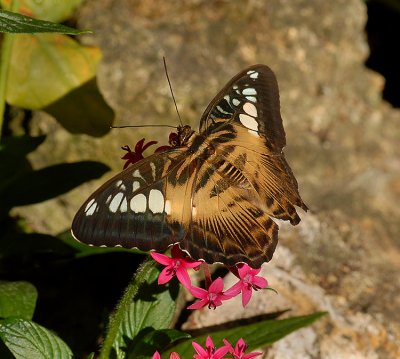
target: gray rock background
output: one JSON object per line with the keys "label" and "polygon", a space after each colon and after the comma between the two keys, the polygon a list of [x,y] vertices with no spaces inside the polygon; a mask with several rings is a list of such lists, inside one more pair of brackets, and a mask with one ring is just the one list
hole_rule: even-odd
{"label": "gray rock background", "polygon": [[[228,302],[215,312],[206,310],[194,313],[185,326],[192,328],[291,307],[290,315],[302,315],[318,310],[328,310],[329,316],[310,327],[290,335],[266,351],[265,358],[400,358],[400,206],[400,112],[380,100],[383,78],[362,66],[368,52],[365,37],[366,8],[361,0],[327,2],[323,0],[175,1],[92,0],[86,1],[77,14],[79,27],[93,29],[95,35],[83,37],[83,43],[99,46],[105,55],[99,72],[99,86],[117,115],[117,125],[154,123],[176,125],[178,121],[163,70],[162,56],[166,56],[177,102],[184,121],[196,128],[202,111],[224,83],[244,67],[256,63],[266,63],[275,71],[280,87],[282,112],[287,138],[286,156],[298,180],[303,199],[312,211],[302,214],[302,223],[296,227],[281,225],[280,242],[275,257],[263,270],[270,283],[280,294],[258,292],[246,310],[242,309],[239,302]],[[31,158],[37,167],[51,163],[88,159],[96,159],[110,164],[116,172],[122,167],[120,145],[134,144],[142,137],[166,142],[169,132],[164,129],[114,130],[102,139],[70,135],[46,115],[35,114],[33,130],[49,134],[47,141]],[[103,179],[81,187],[58,199],[15,210],[27,216],[35,229],[52,233],[68,229],[76,210],[85,198],[109,175]]]}

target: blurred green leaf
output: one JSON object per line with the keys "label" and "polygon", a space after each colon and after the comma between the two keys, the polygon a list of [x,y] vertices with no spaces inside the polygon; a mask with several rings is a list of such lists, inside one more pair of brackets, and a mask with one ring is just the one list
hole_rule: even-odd
{"label": "blurred green leaf", "polygon": [[193,338],[177,345],[169,349],[169,351],[175,351],[179,353],[182,358],[189,358],[193,352],[192,341],[195,341],[204,347],[206,339],[208,335],[212,336],[213,341],[216,346],[223,345],[222,339],[226,339],[234,346],[240,338],[244,339],[250,351],[259,348],[270,345],[289,334],[301,328],[309,325],[327,313],[323,312],[318,312],[310,315],[294,317],[280,320],[266,320],[247,325],[237,327],[229,329],[217,331],[210,331],[208,334]]}
{"label": "blurred green leaf", "polygon": [[42,20],[38,20],[31,17],[26,16],[16,13],[0,9],[0,33],[54,33],[71,34],[76,35],[91,32],[86,30],[79,30],[72,28],[59,24],[52,22]]}
{"label": "blurred green leaf", "polygon": [[0,193],[0,202],[4,207],[9,208],[41,202],[65,193],[85,182],[99,177],[109,170],[109,167],[99,162],[91,161],[83,161],[81,162],[60,164],[48,167],[23,174],[7,185]]}
{"label": "blurred green leaf", "polygon": [[39,109],[45,107],[58,100],[72,90],[87,82],[95,76],[98,63],[102,57],[99,48],[84,46],[67,36],[55,34],[20,34],[14,38],[9,71],[7,80],[6,99],[9,104],[30,109]]}
{"label": "blurred green leaf", "polygon": [[20,319],[8,319],[0,321],[0,337],[16,359],[43,359],[56,358],[63,359],[72,358],[72,353],[68,346],[57,336],[45,328],[31,321]]}
{"label": "blurred green leaf", "polygon": [[[57,22],[61,22],[65,20],[71,16],[73,12],[82,1],[83,0],[48,0],[44,1],[32,0],[19,0],[19,6],[16,12],[36,18],[49,21]],[[1,0],[0,3],[6,10],[11,10],[11,2],[15,0]]]}
{"label": "blurred green leaf", "polygon": [[35,309],[37,297],[38,296],[36,288],[31,283],[22,281],[16,282],[12,282],[0,281],[0,318],[7,318],[11,317],[31,320]]}
{"label": "blurred green leaf", "polygon": [[93,136],[102,136],[109,132],[114,118],[114,113],[111,107],[105,101],[98,88],[96,79],[94,78],[81,86],[71,91],[65,96],[46,107],[43,110],[55,117],[58,122],[71,133],[84,133]]}

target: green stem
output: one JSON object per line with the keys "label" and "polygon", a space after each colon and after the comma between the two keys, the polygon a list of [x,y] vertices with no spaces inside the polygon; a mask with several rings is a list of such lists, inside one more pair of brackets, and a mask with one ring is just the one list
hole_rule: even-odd
{"label": "green stem", "polygon": [[99,359],[109,359],[113,345],[118,334],[121,324],[123,321],[125,316],[128,311],[134,297],[143,283],[148,279],[148,274],[150,270],[154,264],[154,261],[150,260],[146,260],[139,268],[126,289],[113,315],[111,316],[107,334],[102,347],[99,357]]}
{"label": "green stem", "polygon": [[[4,114],[6,102],[6,93],[8,72],[11,58],[11,53],[14,36],[14,34],[4,34],[3,38],[3,42],[1,47],[0,68],[0,140],[1,138],[4,118]],[[19,7],[19,0],[14,0],[11,5],[10,11],[16,12]]]}

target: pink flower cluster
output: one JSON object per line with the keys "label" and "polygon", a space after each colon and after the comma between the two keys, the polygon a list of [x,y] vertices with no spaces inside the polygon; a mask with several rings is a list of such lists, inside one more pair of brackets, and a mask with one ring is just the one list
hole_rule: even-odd
{"label": "pink flower cluster", "polygon": [[[195,261],[188,256],[180,249],[178,245],[173,245],[171,252],[171,257],[160,253],[152,252],[150,254],[155,261],[165,266],[158,278],[158,284],[164,284],[168,282],[175,276],[185,288],[187,288],[193,296],[200,299],[188,307],[188,309],[199,309],[208,306],[209,309],[215,309],[223,303],[221,302],[230,299],[242,293],[242,303],[244,308],[247,305],[251,298],[253,290],[258,290],[267,287],[268,283],[266,279],[257,275],[261,269],[254,269],[242,262],[235,267],[228,269],[239,278],[238,282],[230,288],[224,291],[224,284],[221,276],[212,281],[209,273],[207,264],[200,261]],[[192,285],[187,270],[191,268],[197,269],[201,266],[204,266],[206,289],[200,288]]]}
{"label": "pink flower cluster", "polygon": [[[194,359],[230,359],[227,357],[223,357],[229,353],[231,358],[236,359],[249,359],[253,358],[262,354],[261,352],[254,352],[246,354],[245,353],[247,346],[242,338],[236,343],[235,348],[225,339],[224,340],[225,345],[217,349],[214,344],[211,338],[207,336],[206,343],[206,347],[204,348],[196,342],[191,342],[196,352],[193,356]],[[180,359],[179,353],[173,352],[170,355],[169,359]],[[156,351],[151,359],[161,359],[161,355]]]}

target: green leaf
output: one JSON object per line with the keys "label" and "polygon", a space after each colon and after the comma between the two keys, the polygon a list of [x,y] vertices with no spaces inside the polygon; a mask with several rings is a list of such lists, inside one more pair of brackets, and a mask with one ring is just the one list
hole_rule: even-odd
{"label": "green leaf", "polygon": [[187,339],[192,337],[188,334],[177,330],[171,329],[153,330],[149,328],[145,335],[135,338],[137,339],[130,346],[127,351],[128,355],[127,354],[126,359],[146,358],[151,358],[155,351],[161,351],[165,348],[174,342],[183,339]]}
{"label": "green leaf", "polygon": [[111,107],[105,101],[98,88],[96,79],[94,78],[81,86],[71,91],[65,96],[43,109],[45,111],[54,116],[59,123],[71,133],[84,133],[93,136],[102,136],[109,132],[114,118],[114,113]]}
{"label": "green leaf", "polygon": [[318,312],[310,315],[294,317],[280,320],[266,320],[243,326],[239,326],[229,329],[217,331],[210,331],[205,335],[199,336],[179,344],[168,350],[178,352],[182,358],[189,358],[193,352],[192,341],[195,341],[204,347],[207,336],[211,336],[215,345],[219,346],[223,344],[222,340],[226,339],[234,346],[239,339],[243,338],[248,346],[250,351],[261,347],[268,346],[294,331],[311,324],[316,320],[326,314],[325,312]]}
{"label": "green leaf", "polygon": [[5,10],[0,10],[0,32],[3,33],[58,33],[76,35],[84,33],[91,33],[87,30],[80,30],[71,28],[64,25],[42,20],[38,20],[33,18],[16,13]]}
{"label": "green leaf", "polygon": [[154,261],[148,259],[140,266],[133,279],[128,286],[117,307],[114,314],[111,316],[107,334],[105,338],[99,359],[107,359],[112,358],[125,359],[129,348],[150,332],[156,330],[167,329],[171,324],[175,313],[176,305],[175,301],[179,291],[179,287],[176,281],[171,282],[163,286],[157,285],[157,278],[160,271]]}
{"label": "green leaf", "polygon": [[[48,0],[44,1],[32,0],[19,0],[18,8],[14,9],[14,11],[23,14],[36,18],[49,21],[58,22],[62,22],[71,16],[73,12],[82,1],[83,0]],[[5,10],[11,10],[11,5],[12,1],[15,2],[14,0],[1,0],[0,3]]]}
{"label": "green leaf", "polygon": [[72,353],[68,346],[57,336],[45,328],[31,321],[20,319],[7,319],[0,322],[0,337],[16,359],[47,359],[52,358],[63,359],[72,358]]}
{"label": "green leaf", "polygon": [[9,208],[41,202],[50,199],[67,192],[85,182],[99,177],[109,170],[109,167],[99,162],[91,161],[83,161],[81,162],[60,164],[23,174],[17,178],[7,186],[0,192],[0,202],[5,208]]}
{"label": "green leaf", "polygon": [[68,36],[55,34],[38,34],[30,35],[22,34],[14,37],[9,70],[7,80],[6,99],[9,104],[30,109],[40,109],[49,105],[58,100],[69,92],[85,83],[94,77],[96,73],[97,66],[101,58],[101,53],[99,49],[94,47],[83,46]]}
{"label": "green leaf", "polygon": [[161,286],[157,284],[157,279],[160,272],[159,268],[155,263],[151,263],[151,267],[146,270],[144,281],[140,283],[140,287],[124,316],[113,344],[117,358],[121,359],[126,357],[126,353],[137,344],[140,343],[140,338],[147,336],[150,331],[155,330],[167,329],[170,326],[175,313],[176,305],[175,301],[179,289],[178,285],[175,281],[167,285]]}
{"label": "green leaf", "polygon": [[31,319],[33,315],[37,298],[37,290],[31,283],[22,281],[16,282],[12,282],[0,281],[0,317],[3,318],[16,317],[24,319]]}

